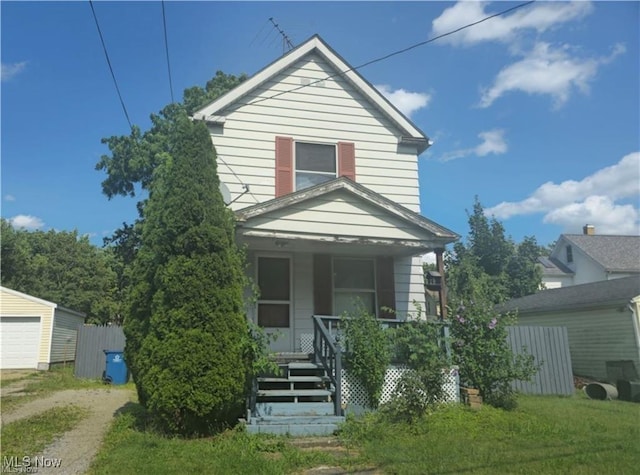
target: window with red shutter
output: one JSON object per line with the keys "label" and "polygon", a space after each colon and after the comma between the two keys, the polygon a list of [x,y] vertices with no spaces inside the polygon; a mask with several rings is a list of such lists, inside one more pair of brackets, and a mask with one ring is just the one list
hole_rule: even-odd
{"label": "window with red shutter", "polygon": [[293,190],[293,139],[290,137],[282,137],[276,137],[275,150],[276,161],[275,172],[275,196],[279,197],[292,192]]}
{"label": "window with red shutter", "polygon": [[339,171],[339,176],[344,176],[349,178],[355,182],[355,147],[354,143],[348,142],[338,142]]}

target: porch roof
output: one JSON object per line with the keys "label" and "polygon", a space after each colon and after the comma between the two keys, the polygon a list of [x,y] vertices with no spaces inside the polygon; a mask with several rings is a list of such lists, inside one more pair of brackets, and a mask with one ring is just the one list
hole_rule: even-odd
{"label": "porch roof", "polygon": [[355,246],[374,252],[380,252],[382,245],[386,251],[395,254],[415,255],[441,248],[459,238],[457,234],[434,222],[345,177],[341,177],[330,181],[236,211],[239,236],[251,244],[265,239],[278,240],[281,245],[274,242],[276,248],[295,243],[301,251],[304,241],[316,250],[319,246],[331,245],[334,250],[337,244],[347,251]]}

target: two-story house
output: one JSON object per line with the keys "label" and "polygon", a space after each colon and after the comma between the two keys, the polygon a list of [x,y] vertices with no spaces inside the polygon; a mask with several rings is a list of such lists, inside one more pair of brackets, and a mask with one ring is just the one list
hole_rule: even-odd
{"label": "two-story house", "polygon": [[640,236],[624,235],[600,235],[595,233],[595,227],[591,225],[584,225],[583,234],[561,234],[550,256],[538,259],[542,270],[542,283],[548,289],[608,280],[636,275],[640,278]]}
{"label": "two-story house", "polygon": [[430,146],[429,138],[318,36],[314,36],[193,115],[194,119],[207,122],[218,157],[218,173],[228,192],[238,221],[237,239],[247,246],[250,276],[259,288],[259,296],[249,315],[268,332],[280,333],[272,349],[284,352],[305,350],[305,338],[313,333],[312,315],[339,315],[352,308],[357,300],[378,317],[404,319],[425,303],[421,255],[435,250],[441,261],[443,248],[460,236],[421,215],[417,157]]}

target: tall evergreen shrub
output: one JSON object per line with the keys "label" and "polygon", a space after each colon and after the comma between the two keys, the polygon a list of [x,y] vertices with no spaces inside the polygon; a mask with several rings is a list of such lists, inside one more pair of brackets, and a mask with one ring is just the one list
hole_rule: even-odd
{"label": "tall evergreen shrub", "polygon": [[133,266],[130,311],[124,326],[127,341],[125,356],[133,375],[140,401],[160,426],[168,432],[192,436],[207,434],[234,423],[241,414],[250,362],[246,356],[248,328],[243,310],[244,258],[234,241],[234,223],[232,214],[225,206],[219,191],[215,151],[205,124],[191,122],[184,113],[175,123],[169,136],[170,152],[155,170],[144,212],[144,220],[140,247]]}

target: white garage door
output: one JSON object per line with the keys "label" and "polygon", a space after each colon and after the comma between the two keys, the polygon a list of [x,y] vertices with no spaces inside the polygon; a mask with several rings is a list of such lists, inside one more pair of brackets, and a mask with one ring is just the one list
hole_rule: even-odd
{"label": "white garage door", "polygon": [[37,368],[38,358],[38,349],[40,338],[40,317],[12,317],[2,316],[0,319],[0,367],[3,369],[10,369]]}

